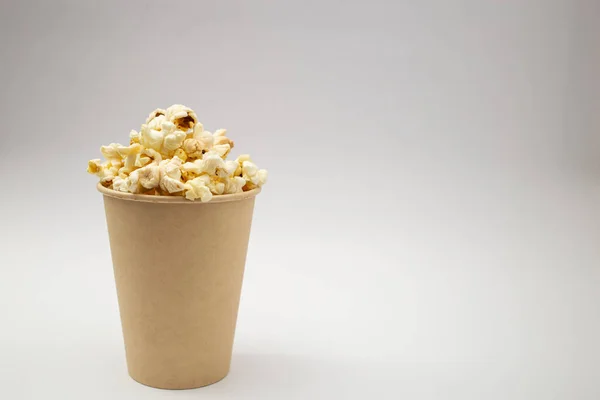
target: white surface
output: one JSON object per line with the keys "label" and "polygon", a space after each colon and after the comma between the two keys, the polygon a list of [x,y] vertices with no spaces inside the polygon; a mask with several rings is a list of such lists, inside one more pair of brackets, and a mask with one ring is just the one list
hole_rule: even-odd
{"label": "white surface", "polygon": [[[600,185],[597,114],[598,1],[458,1],[328,1],[184,2],[86,1],[3,2],[0,9],[1,82],[0,183],[3,190],[0,211],[0,400],[36,399],[313,399],[596,400],[600,398],[600,267]],[[271,178],[257,200],[231,373],[225,380],[207,388],[177,392],[146,388],[127,376],[101,196],[95,191],[95,179],[83,173],[88,159],[98,157],[98,145],[125,140],[152,109],[178,102],[194,108],[209,131],[225,126],[236,143],[235,155],[248,151]],[[43,166],[53,173],[47,180],[33,180]]]}
{"label": "white surface", "polygon": [[104,399],[167,398],[256,399],[357,398],[480,399],[598,399],[598,271],[598,193],[574,186],[532,191],[530,199],[522,196],[508,206],[494,194],[470,193],[454,206],[456,210],[414,208],[416,199],[408,195],[391,218],[398,234],[388,237],[369,226],[343,231],[326,218],[316,234],[281,235],[275,228],[286,226],[287,222],[264,222],[269,211],[259,197],[248,262],[231,373],[226,379],[208,388],[182,392],[171,392],[143,387],[127,377],[107,242],[103,234],[100,198],[91,206],[88,224],[96,233],[85,235],[62,234],[51,238],[52,224],[45,225],[26,256],[8,252],[2,281],[1,384],[6,399]]}

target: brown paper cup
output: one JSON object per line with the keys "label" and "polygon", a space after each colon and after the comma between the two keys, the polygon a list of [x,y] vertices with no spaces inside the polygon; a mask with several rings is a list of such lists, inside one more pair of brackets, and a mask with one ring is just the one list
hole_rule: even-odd
{"label": "brown paper cup", "polygon": [[149,386],[167,389],[184,389],[205,386],[223,379],[229,371],[239,302],[255,197],[260,189],[232,195],[215,196],[210,202],[189,201],[181,197],[151,196],[122,193],[98,185],[98,189],[103,195],[129,375],[135,380]]}

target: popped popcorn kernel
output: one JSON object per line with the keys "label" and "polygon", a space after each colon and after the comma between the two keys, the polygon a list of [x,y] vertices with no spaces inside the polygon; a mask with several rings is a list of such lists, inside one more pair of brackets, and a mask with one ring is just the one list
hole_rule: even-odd
{"label": "popped popcorn kernel", "polygon": [[131,130],[130,133],[130,145],[138,143],[140,143],[140,133],[134,130]]}
{"label": "popped popcorn kernel", "polygon": [[88,165],[87,172],[91,174],[96,174],[100,171],[102,167],[101,160],[99,159],[93,159],[88,162]]}
{"label": "popped popcorn kernel", "polygon": [[190,181],[185,184],[185,190],[186,188],[185,197],[189,200],[201,199],[199,201],[206,202],[212,200],[213,194],[207,186],[206,179],[202,177],[198,177]]}
{"label": "popped popcorn kernel", "polygon": [[121,145],[116,143],[112,143],[107,146],[101,146],[100,151],[103,156],[108,160],[118,159],[119,155],[117,151],[117,148],[121,147]]}
{"label": "popped popcorn kernel", "polygon": [[268,175],[268,171],[265,169],[261,169],[257,171],[258,179],[258,186],[261,187],[267,182]]}
{"label": "popped popcorn kernel", "polygon": [[159,116],[164,116],[166,112],[164,109],[156,109],[150,113],[146,120],[146,124],[147,124],[154,119]]}
{"label": "popped popcorn kernel", "polygon": [[228,194],[233,194],[238,193],[243,191],[243,187],[245,186],[246,182],[247,181],[243,178],[238,176],[234,176],[236,177],[228,178],[225,182],[225,193]]}
{"label": "popped popcorn kernel", "polygon": [[183,143],[183,151],[191,158],[201,158],[203,153],[203,148],[201,143],[196,139],[192,138],[193,139],[186,139]]}
{"label": "popped popcorn kernel", "polygon": [[152,149],[156,151],[161,151],[162,145],[164,138],[162,132],[143,125],[141,131],[141,138],[140,142],[144,147],[148,149]]}
{"label": "popped popcorn kernel", "polygon": [[215,131],[213,135],[214,139],[214,145],[221,145],[228,144],[230,148],[234,148],[234,143],[231,139],[226,136],[226,129],[220,129],[216,131]]}
{"label": "popped popcorn kernel", "polygon": [[224,163],[223,167],[219,168],[217,171],[217,175],[222,178],[225,178],[233,176],[238,167],[238,163],[234,161],[229,160]]}
{"label": "popped popcorn kernel", "polygon": [[125,146],[118,143],[112,143],[99,149],[105,160],[104,164],[99,158],[88,161],[87,172],[97,176],[103,186],[116,191],[157,196],[183,196],[189,200],[209,201],[215,196],[238,193],[260,187],[266,183],[268,174],[266,170],[260,169],[247,154],[242,154],[234,160],[226,160],[235,144],[228,136],[226,129],[219,129],[212,133],[206,130],[193,110],[181,104],[175,104],[165,109],[157,108],[149,114],[139,131],[131,130],[129,134],[129,145]]}
{"label": "popped popcorn kernel", "polygon": [[181,180],[181,174],[180,167],[182,164],[181,160],[177,157],[172,158],[174,159],[168,160],[164,160],[159,164],[160,180],[160,188],[171,193],[176,193],[184,190],[184,186]]}
{"label": "popped popcorn kernel", "polygon": [[211,192],[212,193],[216,195],[220,195],[224,194],[225,188],[225,184],[221,179],[221,178],[214,176],[210,176],[210,181],[207,186],[208,186]]}
{"label": "popped popcorn kernel", "polygon": [[187,133],[187,131],[191,129],[193,130],[198,121],[197,117],[194,111],[187,107],[179,104],[169,106],[166,111],[165,115],[168,120],[176,125],[178,130],[179,129]]}
{"label": "popped popcorn kernel", "polygon": [[157,162],[161,162],[162,160],[162,156],[160,153],[153,149],[145,149],[143,153],[145,155],[149,157],[153,160]]}
{"label": "popped popcorn kernel", "polygon": [[181,148],[180,148],[175,151],[174,156],[178,157],[180,159],[184,162],[186,161],[188,157],[185,151]]}
{"label": "popped popcorn kernel", "polygon": [[[164,137],[163,145],[167,152],[175,151],[180,148],[186,138],[186,134],[182,131],[178,130]],[[163,150],[163,155],[165,152]]]}
{"label": "popped popcorn kernel", "polygon": [[159,186],[160,180],[160,171],[158,165],[151,164],[137,170],[139,175],[139,182],[141,186],[147,189],[153,189]]}
{"label": "popped popcorn kernel", "polygon": [[203,131],[203,130],[199,132],[194,132],[193,137],[199,144],[199,146],[202,150],[206,150],[206,151],[212,148],[214,142],[214,138],[212,134],[208,131]]}
{"label": "popped popcorn kernel", "polygon": [[197,177],[199,175],[191,171],[186,171],[182,169],[182,180],[184,183],[188,181],[192,180]]}
{"label": "popped popcorn kernel", "polygon": [[129,191],[127,189],[126,179],[119,177],[115,177],[112,184],[113,185],[113,189],[117,191],[125,192]]}

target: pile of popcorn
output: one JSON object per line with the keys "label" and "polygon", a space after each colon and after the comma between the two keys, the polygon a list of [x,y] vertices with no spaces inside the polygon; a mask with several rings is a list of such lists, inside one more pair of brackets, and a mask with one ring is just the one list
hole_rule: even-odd
{"label": "pile of popcorn", "polygon": [[169,196],[183,196],[190,200],[210,201],[214,195],[232,194],[254,189],[266,183],[267,171],[256,166],[248,155],[242,155],[233,160],[226,160],[235,143],[226,136],[226,129],[220,129],[212,133],[204,130],[194,111],[184,105],[173,105],[165,110],[157,109],[150,114],[139,132],[131,130],[129,146],[113,143],[107,146],[102,146],[100,150],[106,161],[98,159],[89,160],[87,172],[99,176],[102,186],[118,191],[139,194]]}

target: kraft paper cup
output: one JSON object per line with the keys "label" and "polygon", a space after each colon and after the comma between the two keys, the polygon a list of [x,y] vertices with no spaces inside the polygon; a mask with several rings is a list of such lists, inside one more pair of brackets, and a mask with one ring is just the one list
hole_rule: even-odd
{"label": "kraft paper cup", "polygon": [[180,197],[140,195],[118,192],[98,185],[98,189],[103,195],[129,375],[136,381],[148,386],[166,389],[184,389],[202,387],[223,379],[229,371],[240,296],[255,198],[261,189],[230,195],[214,196],[210,202],[190,201]]}

